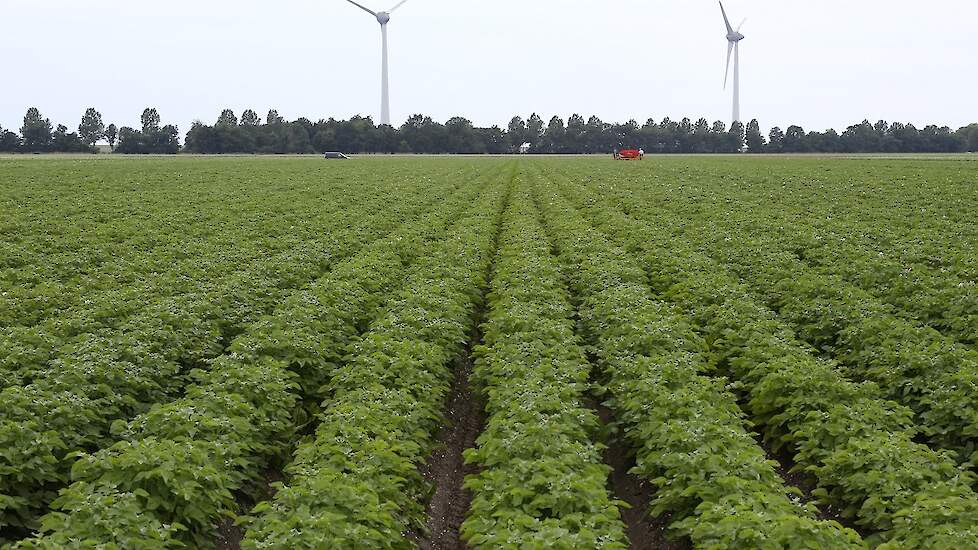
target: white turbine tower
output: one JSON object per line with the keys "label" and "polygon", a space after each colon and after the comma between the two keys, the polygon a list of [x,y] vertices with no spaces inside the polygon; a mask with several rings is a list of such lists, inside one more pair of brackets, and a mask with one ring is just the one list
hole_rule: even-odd
{"label": "white turbine tower", "polygon": [[741,22],[736,29],[732,28],[721,1],[720,5],[727,31],[728,50],[724,85],[724,89],[726,89],[730,68],[731,54],[733,55],[734,63],[733,108],[732,123],[740,122],[740,76],[739,45],[740,41],[744,39],[744,35],[740,33],[740,29],[743,25],[746,19]]}
{"label": "white turbine tower", "polygon": [[388,60],[388,45],[387,26],[390,20],[390,14],[405,3],[408,0],[402,0],[387,11],[375,12],[360,4],[352,0],[347,1],[374,16],[381,26],[382,40],[381,113],[381,118],[380,123],[386,125],[390,125],[389,77]]}

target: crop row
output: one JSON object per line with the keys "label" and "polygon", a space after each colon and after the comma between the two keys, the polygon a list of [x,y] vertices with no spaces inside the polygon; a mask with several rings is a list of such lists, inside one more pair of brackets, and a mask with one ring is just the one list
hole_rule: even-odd
{"label": "crop row", "polygon": [[[901,242],[890,239],[869,243],[861,243],[859,226],[847,225],[830,226],[823,223],[773,221],[760,224],[755,219],[753,236],[764,241],[764,249],[790,251],[822,275],[836,277],[860,288],[882,302],[895,308],[895,312],[910,320],[930,327],[969,346],[978,345],[978,303],[975,299],[975,279],[946,266],[941,261],[914,251],[901,250]],[[929,231],[917,229],[916,239],[929,242],[952,238],[933,229]]]}
{"label": "crop row", "polygon": [[761,229],[781,233],[792,240],[824,242],[827,247],[855,245],[910,264],[917,264],[968,282],[978,278],[978,265],[971,245],[978,237],[973,215],[978,203],[974,191],[974,165],[962,162],[935,162],[931,159],[786,159],[782,160],[729,158],[691,164],[680,159],[656,165],[656,170],[617,170],[600,174],[599,179],[637,189],[675,213],[701,219],[748,222],[751,232]]}
{"label": "crop row", "polygon": [[792,323],[800,336],[814,346],[831,353],[846,369],[847,377],[875,382],[893,399],[909,406],[916,412],[922,430],[934,444],[957,451],[962,462],[972,464],[978,462],[978,351],[962,346],[931,328],[921,327],[899,317],[873,297],[837,277],[818,274],[788,254],[757,252],[752,245],[733,239],[722,248],[714,249],[715,254],[742,276],[749,278],[771,307],[784,319]]}
{"label": "crop row", "polygon": [[362,251],[304,289],[295,292],[278,307],[274,314],[259,321],[232,343],[228,353],[217,359],[210,370],[195,372],[196,382],[188,388],[186,397],[156,408],[115,429],[122,439],[112,447],[92,455],[83,455],[73,467],[74,484],[60,495],[57,505],[63,510],[44,517],[45,536],[21,542],[23,548],[57,548],[71,539],[130,548],[175,547],[185,542],[199,548],[213,545],[213,526],[236,509],[234,494],[257,476],[272,459],[283,457],[295,432],[301,399],[323,395],[319,386],[341,362],[344,348],[357,337],[359,328],[378,316],[389,294],[400,285],[406,265],[415,259],[458,211],[469,204],[478,187],[470,182],[462,192],[442,202],[437,208],[402,226],[388,237],[367,245]]}
{"label": "crop row", "polygon": [[475,311],[482,294],[500,216],[509,186],[495,181],[487,189],[487,194],[459,219],[446,238],[432,245],[406,275],[403,288],[394,296],[384,315],[372,323],[368,331],[348,347],[348,358],[332,372],[328,386],[330,396],[324,401],[321,421],[312,438],[300,444],[287,471],[288,483],[280,487],[274,499],[254,507],[255,520],[248,527],[242,549],[276,548],[399,548],[412,547],[404,532],[424,530],[426,486],[417,468],[430,452],[435,432],[441,422],[440,412],[452,378],[450,363],[460,352],[473,327]]}
{"label": "crop row", "polygon": [[[320,183],[318,189],[329,189],[324,198],[308,188],[237,188],[241,175],[231,171],[222,185],[186,189],[183,182],[120,188],[118,183],[101,188],[99,202],[88,200],[73,208],[45,195],[23,200],[22,208],[10,209],[12,215],[23,219],[25,209],[41,221],[60,223],[61,229],[54,236],[36,232],[18,236],[18,246],[42,258],[23,258],[21,267],[0,269],[0,386],[23,384],[45,374],[48,363],[56,358],[61,348],[91,332],[118,331],[133,315],[155,308],[166,308],[167,301],[217,290],[228,274],[286,251],[302,249],[310,265],[327,261],[332,252],[320,230],[346,211],[372,212],[385,206],[389,192],[410,192],[417,183],[380,181],[351,182],[334,175]],[[71,241],[79,233],[80,245],[62,252],[62,240]],[[120,209],[116,216],[109,215],[101,201]],[[268,200],[271,192],[278,200]]]}
{"label": "crop row", "polygon": [[961,345],[931,328],[918,326],[896,315],[890,307],[838,277],[818,273],[787,251],[767,250],[754,240],[747,226],[729,227],[687,220],[650,203],[642,190],[610,183],[602,189],[623,210],[656,227],[664,226],[702,247],[745,280],[763,297],[765,303],[791,324],[800,337],[818,349],[831,353],[845,369],[846,376],[854,380],[875,382],[883,389],[887,397],[910,407],[915,412],[918,425],[933,444],[956,452],[964,465],[978,462],[978,352]]}
{"label": "crop row", "polygon": [[696,328],[706,339],[721,371],[736,380],[745,393],[744,406],[764,429],[765,437],[776,446],[791,449],[795,462],[818,480],[816,493],[824,503],[841,506],[842,515],[878,532],[869,542],[888,541],[887,548],[936,548],[969,547],[977,545],[978,496],[970,489],[975,477],[959,469],[950,457],[916,442],[911,410],[884,399],[876,385],[851,383],[842,376],[833,362],[816,359],[811,348],[797,341],[791,329],[771,311],[755,303],[747,287],[725,272],[723,266],[691,249],[690,244],[655,225],[642,223],[601,202],[601,188],[591,191],[582,186],[570,186],[564,191],[579,205],[587,205],[586,215],[590,221],[641,258],[655,289],[692,314]]}
{"label": "crop row", "polygon": [[[0,338],[4,351],[0,364],[4,387],[26,384],[50,377],[60,378],[62,357],[73,353],[72,346],[82,346],[95,335],[103,335],[110,338],[121,332],[133,332],[133,326],[166,312],[179,310],[187,303],[199,303],[201,295],[215,296],[227,293],[227,281],[254,271],[253,265],[269,266],[268,259],[297,252],[308,258],[305,266],[314,267],[328,261],[329,251],[322,237],[309,233],[301,241],[285,238],[260,243],[216,244],[210,243],[195,251],[191,243],[186,243],[187,250],[197,255],[193,260],[181,260],[178,255],[171,257],[172,271],[158,273],[144,283],[111,285],[104,291],[85,296],[84,303],[62,310],[37,325],[5,327]],[[217,330],[227,329],[235,324],[236,318],[218,319]],[[197,362],[201,357],[192,353],[180,358],[187,362]],[[314,250],[308,247],[317,240],[321,246]],[[340,214],[338,210],[327,214]]]}
{"label": "crop row", "polygon": [[[821,275],[839,278],[868,292],[876,299],[893,307],[896,313],[915,322],[929,326],[958,341],[972,346],[978,342],[978,303],[975,299],[975,278],[965,262],[974,262],[974,258],[966,253],[952,255],[949,259],[938,256],[928,247],[924,251],[910,245],[899,236],[900,230],[896,228],[877,229],[876,240],[867,240],[865,234],[875,229],[853,220],[793,218],[774,209],[749,210],[728,215],[725,204],[723,208],[710,208],[710,214],[701,213],[700,217],[709,221],[713,231],[723,230],[738,234],[749,229],[753,246],[770,252],[781,251],[795,255]],[[933,246],[945,246],[957,239],[965,239],[958,230],[949,235],[948,228],[915,227],[911,229],[915,241]]]}
{"label": "crop row", "polygon": [[608,402],[636,454],[635,472],[659,487],[652,509],[654,515],[670,514],[672,531],[689,537],[695,546],[705,548],[858,548],[864,545],[857,534],[833,521],[816,520],[814,510],[799,501],[796,489],[787,487],[752,436],[732,394],[725,388],[724,382],[707,376],[706,345],[676,311],[651,297],[645,274],[626,253],[593,230],[563,199],[537,181],[535,191],[567,277],[576,294],[581,320],[603,370],[610,398]]}
{"label": "crop row", "polygon": [[[247,163],[217,165],[214,161],[182,161],[179,166],[148,160],[133,166],[99,161],[96,177],[85,178],[87,167],[55,163],[34,163],[28,172],[8,171],[0,210],[0,326],[30,326],[51,315],[61,315],[87,303],[102,301],[111,290],[139,297],[138,305],[168,291],[196,261],[206,260],[217,252],[230,258],[243,249],[278,247],[279,243],[294,244],[307,240],[331,211],[359,207],[361,202],[375,198],[380,190],[393,184],[383,176],[358,181],[332,172],[323,174],[311,185],[295,186],[294,181],[298,174],[311,175],[307,165],[300,173],[289,163],[268,164],[259,171]],[[253,185],[257,171],[264,179],[261,185]],[[396,180],[402,171],[388,176]],[[63,180],[70,185],[52,185]]]}
{"label": "crop row", "polygon": [[591,368],[575,334],[573,310],[524,183],[519,182],[504,216],[488,301],[487,321],[483,325],[484,345],[477,347],[474,378],[486,396],[488,423],[475,448],[466,452],[466,461],[478,466],[479,473],[469,477],[464,485],[473,492],[473,500],[461,533],[472,549],[525,548],[627,548],[621,516],[606,487],[610,469],[602,463],[601,448],[591,441],[600,428],[595,413],[583,405]]}
{"label": "crop row", "polygon": [[866,171],[850,172],[844,184],[835,173],[845,165],[812,167],[797,162],[774,173],[764,173],[760,162],[726,164],[723,172],[692,170],[692,174],[675,174],[672,181],[657,181],[650,187],[646,171],[637,178],[606,176],[622,189],[642,189],[641,204],[659,205],[697,225],[706,225],[711,233],[749,234],[755,248],[791,252],[823,272],[838,276],[896,307],[899,313],[973,346],[978,340],[978,306],[975,297],[975,282],[978,278],[978,261],[970,245],[978,236],[973,219],[966,214],[974,210],[973,180],[962,165],[939,179],[931,177],[936,166],[914,173],[914,167],[904,162],[900,170],[873,162],[872,177],[865,177]]}
{"label": "crop row", "polygon": [[191,366],[204,366],[223,351],[230,334],[220,326],[230,319],[238,322],[230,329],[240,332],[291,289],[299,288],[326,271],[331,263],[355,252],[363,241],[374,240],[389,232],[399,220],[414,215],[429,199],[407,196],[398,206],[368,215],[353,210],[320,233],[324,242],[298,247],[246,268],[215,285],[214,290],[167,301],[128,320],[121,334],[112,332],[92,334],[66,348],[53,365],[51,376],[39,377],[28,385],[7,387],[0,394],[0,507],[4,524],[32,527],[34,519],[67,480],[75,452],[100,449],[114,441],[109,429],[114,422],[134,417],[156,403],[168,401],[183,386],[188,363],[181,358],[192,354]]}
{"label": "crop row", "polygon": [[[28,208],[45,223],[60,221],[64,227],[59,233],[47,235],[42,228],[30,228],[7,260],[8,266],[0,270],[0,325],[26,329],[34,325],[98,303],[101,315],[95,318],[79,316],[90,323],[103,326],[123,320],[127,314],[164,293],[173,293],[172,286],[191,273],[197,262],[210,262],[217,252],[228,259],[267,245],[290,244],[289,228],[312,211],[294,212],[281,211],[285,204],[270,205],[265,223],[248,215],[257,206],[241,199],[224,204],[197,199],[194,209],[179,210],[163,207],[157,194],[140,195],[127,204],[108,189],[104,193],[108,203],[121,211],[113,216],[101,208],[60,212],[46,212],[43,205],[31,200]],[[348,194],[321,206],[335,212],[355,204],[355,195]],[[127,300],[110,309],[100,304],[114,293],[126,295]]]}
{"label": "crop row", "polygon": [[[157,240],[167,239],[172,243],[157,256],[139,251],[119,251],[119,258],[87,257],[82,253],[71,266],[72,274],[57,273],[19,289],[26,293],[54,293],[60,300],[39,324],[18,323],[5,326],[0,336],[4,351],[0,364],[5,376],[16,376],[29,381],[45,375],[48,363],[57,357],[61,348],[90,333],[119,330],[135,314],[161,307],[176,299],[218,289],[228,275],[262,259],[317,242],[324,243],[318,229],[354,202],[363,207],[380,204],[380,190],[374,190],[359,201],[340,199],[324,204],[321,212],[298,211],[294,214],[310,216],[310,227],[298,222],[294,216],[274,212],[278,207],[271,207],[264,225],[258,227],[264,217],[250,222],[247,210],[241,211],[241,205],[227,207],[228,212],[222,212],[219,205],[199,204],[194,214],[204,219],[194,222],[183,219],[183,214],[176,214],[171,224],[187,223],[184,230],[169,226],[160,219],[154,233]],[[306,250],[311,265],[327,260],[329,250],[324,247],[319,250]],[[125,262],[131,270],[120,278],[114,276],[106,261]],[[65,281],[76,281],[79,286],[73,292],[63,287]],[[108,276],[108,280],[88,286],[84,281]],[[31,245],[42,251],[49,247],[45,244],[31,241]],[[18,293],[16,286],[6,291],[15,297]],[[37,271],[43,272],[49,262],[43,261]],[[30,307],[32,300],[12,305]],[[78,219],[68,226],[87,225]],[[236,223],[226,215],[244,218]],[[158,217],[162,214],[155,210],[148,215]],[[163,212],[171,211],[156,205]],[[98,235],[97,226],[91,232]]]}

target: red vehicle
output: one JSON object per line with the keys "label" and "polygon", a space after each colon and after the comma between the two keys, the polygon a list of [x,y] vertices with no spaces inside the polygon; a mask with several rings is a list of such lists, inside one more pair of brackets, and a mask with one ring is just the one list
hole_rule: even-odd
{"label": "red vehicle", "polygon": [[616,150],[614,153],[614,158],[617,160],[643,160],[644,156],[644,151],[640,149],[624,149],[622,150]]}

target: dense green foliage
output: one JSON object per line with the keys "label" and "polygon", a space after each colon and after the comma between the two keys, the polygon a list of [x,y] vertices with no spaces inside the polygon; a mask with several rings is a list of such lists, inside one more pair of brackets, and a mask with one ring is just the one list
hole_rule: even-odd
{"label": "dense green foliage", "polygon": [[248,530],[243,549],[277,548],[411,548],[406,530],[424,530],[424,483],[416,467],[428,455],[451,379],[449,366],[467,338],[488,269],[499,215],[509,190],[505,185],[492,181],[483,196],[454,224],[446,237],[431,244],[426,255],[413,264],[391,303],[362,336],[347,347],[348,360],[331,374],[327,385],[330,396],[323,404],[322,420],[313,438],[299,446],[289,469],[290,483],[280,488],[273,500],[255,507],[257,518]]}
{"label": "dense green foliage", "polygon": [[468,520],[461,529],[471,548],[575,548],[626,549],[623,524],[606,488],[609,468],[601,463],[600,447],[592,443],[599,426],[595,413],[582,405],[591,371],[574,331],[573,311],[525,185],[520,185],[514,193],[504,217],[488,302],[488,320],[483,326],[485,343],[478,351],[474,378],[484,388],[489,416],[487,427],[465,459],[480,466],[480,472],[465,483],[475,494]]}
{"label": "dense green foliage", "polygon": [[540,190],[537,198],[551,227],[567,276],[581,301],[580,312],[588,338],[592,341],[605,375],[610,407],[614,410],[630,443],[636,450],[636,472],[659,486],[652,513],[669,513],[674,521],[672,528],[690,537],[699,548],[860,548],[859,536],[834,522],[816,520],[814,511],[795,500],[751,436],[733,397],[718,380],[706,377],[706,344],[693,333],[692,328],[665,304],[652,300],[642,272],[624,252],[596,233],[558,197]]}
{"label": "dense green foliage", "polygon": [[[470,468],[458,534],[471,548],[627,549],[633,534],[604,452],[607,443],[632,454],[632,473],[655,489],[643,511],[659,518],[667,534],[694,548],[917,548],[978,548],[978,269],[975,178],[977,162],[965,156],[865,158],[661,157],[628,164],[605,158],[379,158],[334,164],[313,158],[1,158],[0,163],[0,546],[24,549],[214,548],[219,525],[240,524],[243,548],[413,548],[429,534],[427,509],[435,492],[424,466],[437,452],[453,382],[471,364],[471,384],[481,396],[487,421],[464,457]],[[219,125],[262,127],[256,114],[226,112]],[[161,131],[158,113],[148,109],[139,134]],[[103,123],[93,110],[81,125],[88,141]],[[40,136],[46,120],[32,112],[31,123]]]}
{"label": "dense green foliage", "polygon": [[[723,266],[693,251],[683,239],[661,232],[600,201],[615,194],[603,186],[588,188],[565,183],[561,187],[587,206],[587,215],[601,228],[627,244],[629,249],[641,256],[655,287],[689,312],[709,343],[719,369],[742,383],[748,397],[747,408],[765,428],[764,433],[776,447],[798,447],[794,460],[820,480],[822,497],[839,505],[844,515],[881,530],[876,539],[891,540],[895,548],[911,542],[914,547],[950,547],[974,540],[975,496],[970,487],[975,477],[959,470],[951,459],[913,441],[918,432],[912,423],[912,412],[894,403],[884,401],[877,388],[869,384],[855,384],[842,377],[832,362],[818,359],[807,346],[796,341],[789,328],[750,296],[749,290],[725,272]],[[871,466],[872,470],[888,474],[875,477],[855,475]]]}
{"label": "dense green foliage", "polygon": [[334,150],[358,153],[459,153],[472,154],[516,152],[526,143],[530,153],[560,154],[609,153],[616,148],[628,147],[643,148],[649,153],[737,153],[745,146],[752,153],[949,152],[978,151],[975,129],[970,126],[957,130],[931,124],[919,130],[911,124],[863,121],[842,131],[808,132],[798,126],[791,126],[785,131],[774,127],[765,138],[756,119],[745,127],[739,123],[729,126],[719,120],[711,123],[704,118],[639,122],[608,123],[595,116],[586,119],[575,113],[565,120],[555,115],[546,123],[535,113],[526,119],[516,116],[505,127],[479,128],[463,117],[453,117],[442,124],[420,114],[412,116],[400,127],[378,126],[368,117],[355,117],[347,121],[331,119],[315,122],[302,118],[290,123],[270,117],[265,125],[249,122],[236,123],[232,113],[225,111],[214,126],[196,122],[186,136],[186,151],[201,153],[307,153]]}
{"label": "dense green foliage", "polygon": [[[224,109],[213,126],[195,120],[185,137],[184,152],[208,154],[243,153],[278,154],[300,154],[336,151],[351,153],[497,154],[521,152],[551,154],[608,154],[619,148],[642,148],[649,153],[736,153],[745,150],[752,153],[926,153],[978,152],[978,123],[957,129],[932,124],[918,130],[913,124],[863,121],[842,131],[807,132],[798,125],[771,129],[765,138],[758,121],[728,125],[721,121],[665,118],[659,121],[608,123],[593,115],[586,119],[576,113],[565,119],[555,115],[547,122],[534,112],[527,119],[512,117],[507,126],[477,127],[465,117],[452,117],[443,124],[421,114],[412,115],[399,127],[375,124],[370,117],[355,116],[347,120],[321,119],[316,122],[302,116],[291,123],[270,109],[263,123],[254,110],[246,109],[239,120],[232,110]],[[32,107],[26,114],[20,136],[0,127],[0,152],[88,152],[97,140],[104,140],[119,154],[172,154],[180,151],[179,130],[173,125],[161,126],[157,110],[148,107],[141,116],[142,130],[105,124],[94,107],[86,111],[76,133],[69,133],[63,125],[53,132],[51,122]]]}

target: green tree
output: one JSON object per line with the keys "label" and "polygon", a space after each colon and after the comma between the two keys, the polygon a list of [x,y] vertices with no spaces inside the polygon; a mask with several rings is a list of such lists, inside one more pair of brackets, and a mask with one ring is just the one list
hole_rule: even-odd
{"label": "green tree", "polygon": [[104,136],[105,130],[105,126],[102,119],[102,115],[94,108],[89,108],[85,111],[78,129],[78,134],[83,141],[90,146],[94,146],[95,143]]}
{"label": "green tree", "polygon": [[256,112],[251,109],[246,109],[242,114],[240,122],[241,126],[247,126],[254,127],[260,125],[260,120]]}
{"label": "green tree", "polygon": [[280,116],[276,109],[270,109],[267,114],[266,119],[266,124],[269,125],[281,124],[284,123],[284,118]]}
{"label": "green tree", "polygon": [[603,122],[598,116],[592,115],[589,118],[585,126],[585,135],[586,151],[590,153],[610,153],[614,146],[613,140],[609,135],[609,125]]}
{"label": "green tree", "polygon": [[58,125],[52,136],[52,140],[51,151],[68,153],[77,152],[88,152],[92,151],[91,145],[84,142],[77,133],[69,133],[67,127],[63,125]]}
{"label": "green tree", "polygon": [[525,121],[520,116],[514,116],[510,121],[508,125],[507,137],[510,147],[516,152],[523,144],[527,142],[528,132]]}
{"label": "green tree", "polygon": [[118,134],[118,130],[115,124],[110,124],[106,127],[104,135],[110,147],[110,150],[114,149],[116,141]]}
{"label": "green tree", "polygon": [[613,147],[624,148],[636,148],[640,147],[638,141],[640,138],[640,129],[636,120],[629,120],[629,122],[609,125],[608,130],[611,139],[613,143]]}
{"label": "green tree", "polygon": [[531,144],[531,151],[537,152],[537,150],[541,145],[541,140],[544,130],[544,123],[541,117],[533,112],[527,121],[527,132],[526,141]]}
{"label": "green tree", "polygon": [[479,143],[478,148],[480,153],[497,154],[501,154],[506,153],[509,149],[508,139],[504,130],[498,126],[495,125],[489,128],[477,128],[476,131]]}
{"label": "green tree", "polygon": [[42,117],[39,111],[36,107],[32,107],[27,110],[23,120],[23,125],[20,132],[23,143],[23,149],[28,152],[43,152],[49,150],[52,144],[52,126],[50,120]]}
{"label": "green tree", "polygon": [[717,152],[718,148],[712,132],[710,124],[707,119],[702,117],[697,120],[692,129],[692,137],[690,145],[693,153],[700,153]]}
{"label": "green tree", "polygon": [[782,129],[776,126],[769,131],[769,143],[767,149],[775,153],[779,153],[783,151],[783,143],[785,135]]}
{"label": "green tree", "polygon": [[741,152],[744,146],[745,140],[745,129],[743,123],[739,121],[735,121],[731,126],[728,133],[727,152]]}
{"label": "green tree", "polygon": [[879,152],[881,143],[881,137],[876,128],[867,120],[863,120],[860,124],[849,126],[843,133],[840,140],[841,148],[848,152]]}
{"label": "green tree", "polygon": [[20,137],[15,133],[0,127],[0,152],[12,152],[17,151],[20,147]]}
{"label": "green tree", "polygon": [[542,138],[543,149],[548,153],[560,153],[564,152],[564,142],[566,134],[565,124],[561,118],[555,116],[550,119]]}
{"label": "green tree", "polygon": [[753,118],[748,124],[746,132],[746,144],[750,153],[759,153],[764,151],[766,145],[764,136],[761,132],[758,120]]}
{"label": "green tree", "polygon": [[119,153],[126,154],[139,153],[141,147],[142,133],[130,127],[124,126],[118,130],[118,139],[119,143],[116,151]]}
{"label": "green tree", "polygon": [[567,153],[581,153],[585,152],[585,137],[586,123],[584,119],[581,115],[575,113],[570,116],[567,121],[564,143],[564,148]]}
{"label": "green tree", "polygon": [[115,152],[123,154],[176,154],[179,150],[179,135],[177,127],[173,125],[160,126],[160,116],[155,108],[146,108],[141,117],[143,131],[137,131],[131,128],[125,127],[119,130],[119,144]]}
{"label": "green tree", "polygon": [[782,144],[782,148],[784,152],[792,153],[807,152],[807,144],[806,135],[804,129],[797,125],[791,125],[786,129]]}
{"label": "green tree", "polygon": [[161,119],[158,111],[154,108],[146,108],[141,115],[142,133],[148,135],[154,134],[160,130],[160,125]]}
{"label": "green tree", "polygon": [[978,123],[974,123],[958,129],[955,134],[960,141],[964,149],[969,152],[978,152]]}
{"label": "green tree", "polygon": [[288,123],[285,135],[285,148],[287,153],[292,153],[301,154],[313,152],[312,146],[309,134],[304,126],[298,122]]}
{"label": "green tree", "polygon": [[461,117],[453,117],[444,124],[447,135],[447,148],[446,152],[456,154],[471,152],[475,136],[474,128],[470,120]]}
{"label": "green tree", "polygon": [[217,126],[237,126],[238,122],[237,118],[234,113],[232,109],[224,109],[220,115],[217,121]]}

